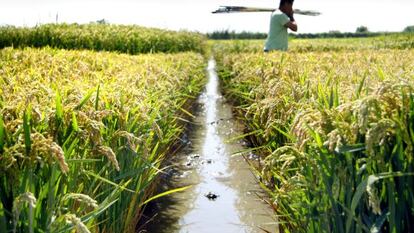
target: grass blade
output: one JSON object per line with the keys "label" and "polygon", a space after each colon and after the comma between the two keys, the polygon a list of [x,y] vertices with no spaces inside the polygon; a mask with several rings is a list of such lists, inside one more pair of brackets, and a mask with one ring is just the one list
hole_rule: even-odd
{"label": "grass blade", "polygon": [[[414,173],[408,173],[392,172],[390,173],[384,173],[376,175],[371,175],[367,178],[362,181],[358,186],[353,196],[350,210],[352,214],[354,214],[358,204],[359,204],[361,199],[363,195],[367,190],[368,188],[378,181],[382,179],[405,176],[414,176]],[[352,221],[354,216],[348,216],[348,218],[346,224],[346,233],[350,232]]]}
{"label": "grass blade", "polygon": [[24,137],[24,138],[26,153],[26,155],[29,156],[31,149],[31,129],[30,125],[31,115],[31,108],[30,106],[25,110],[23,118]]}
{"label": "grass blade", "polygon": [[75,112],[72,112],[72,127],[75,132],[78,132],[79,130],[79,128]]}
{"label": "grass blade", "polygon": [[95,91],[95,89],[93,89],[89,91],[84,97],[81,101],[74,109],[76,110],[80,110],[87,102],[88,101],[89,101]]}
{"label": "grass blade", "polygon": [[190,184],[190,186],[186,186],[184,187],[178,188],[161,193],[152,197],[148,199],[140,205],[142,206],[150,202],[151,201],[162,197],[165,196],[178,192],[181,192],[186,190],[191,187],[192,187]]}
{"label": "grass blade", "polygon": [[356,97],[359,98],[360,98],[362,90],[364,86],[366,78],[366,77],[365,75],[359,83],[358,87],[356,91]]}
{"label": "grass blade", "polygon": [[56,99],[55,97],[56,105],[56,120],[59,127],[60,124],[63,120],[63,110],[62,101],[59,91],[56,91]]}
{"label": "grass blade", "polygon": [[95,110],[97,111],[99,107],[99,100],[100,88],[100,84],[98,84],[96,96],[95,103]]}
{"label": "grass blade", "polygon": [[3,151],[3,149],[5,145],[5,133],[6,133],[5,131],[4,122],[2,118],[0,116],[0,153],[4,152]]}
{"label": "grass blade", "polygon": [[93,173],[88,171],[86,171],[86,174],[91,176],[97,179],[105,182],[106,183],[111,185],[124,191],[129,191],[127,192],[135,193],[135,191],[124,187],[121,185],[111,181],[110,180]]}

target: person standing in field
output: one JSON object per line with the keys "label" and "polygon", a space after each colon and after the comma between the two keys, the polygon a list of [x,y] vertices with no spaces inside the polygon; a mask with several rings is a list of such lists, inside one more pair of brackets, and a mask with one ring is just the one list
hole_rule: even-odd
{"label": "person standing in field", "polygon": [[294,18],[293,5],[294,0],[280,0],[279,10],[275,10],[272,14],[270,23],[270,27],[267,39],[265,44],[264,51],[267,52],[274,50],[278,50],[285,51],[288,49],[288,28],[293,31],[297,32],[297,25]]}

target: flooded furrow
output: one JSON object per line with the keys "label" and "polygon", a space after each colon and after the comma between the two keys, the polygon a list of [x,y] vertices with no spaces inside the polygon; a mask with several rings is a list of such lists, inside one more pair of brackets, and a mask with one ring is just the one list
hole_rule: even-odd
{"label": "flooded furrow", "polygon": [[260,197],[262,192],[247,163],[242,156],[231,156],[235,153],[244,150],[243,142],[230,140],[242,134],[241,126],[233,118],[231,105],[229,105],[219,91],[219,81],[216,73],[214,60],[209,60],[208,73],[209,80],[205,90],[199,98],[195,116],[188,137],[187,146],[181,150],[167,171],[167,175],[163,180],[165,190],[191,185],[186,191],[177,193],[161,198],[150,208],[154,211],[147,215],[151,220],[143,232],[159,233],[164,232],[190,232],[204,233],[223,232],[227,233],[238,232],[276,232],[277,226],[270,208]]}

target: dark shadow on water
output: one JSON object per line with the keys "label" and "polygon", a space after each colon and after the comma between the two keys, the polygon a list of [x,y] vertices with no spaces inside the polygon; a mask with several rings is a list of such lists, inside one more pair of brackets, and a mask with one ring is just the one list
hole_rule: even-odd
{"label": "dark shadow on water", "polygon": [[[181,214],[170,214],[173,213],[181,213],[182,211],[175,207],[178,206],[182,206],[182,200],[179,200],[176,195],[167,195],[151,202],[146,205],[143,215],[138,225],[139,227],[137,230],[138,233],[165,233],[178,232],[180,228],[179,224],[177,224],[182,216]],[[168,161],[166,162],[164,167],[168,167],[160,177],[159,180],[157,190],[155,195],[161,193],[171,190],[183,187],[196,185],[196,181],[190,180],[192,182],[184,182],[189,179],[183,178],[183,175],[194,170],[194,168],[185,165],[194,149],[191,138],[194,131],[201,126],[194,122],[187,123],[186,131],[180,139],[182,148]],[[202,107],[199,103],[195,103],[192,107],[193,112],[198,112]]]}

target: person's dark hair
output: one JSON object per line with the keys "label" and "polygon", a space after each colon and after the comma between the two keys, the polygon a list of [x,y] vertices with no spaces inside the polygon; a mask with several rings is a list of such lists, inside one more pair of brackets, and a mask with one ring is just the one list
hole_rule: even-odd
{"label": "person's dark hair", "polygon": [[281,7],[285,4],[293,4],[294,0],[280,0],[280,4],[279,7]]}

